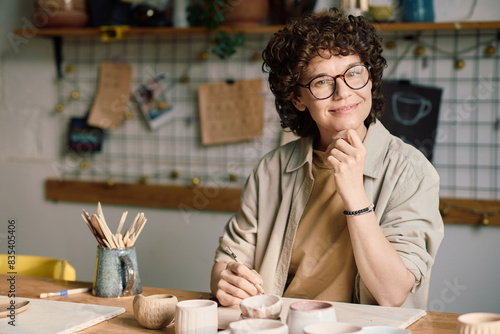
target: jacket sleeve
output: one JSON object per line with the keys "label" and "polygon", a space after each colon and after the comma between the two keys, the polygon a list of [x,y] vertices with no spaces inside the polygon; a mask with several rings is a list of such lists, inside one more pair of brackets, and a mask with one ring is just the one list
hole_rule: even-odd
{"label": "jacket sleeve", "polygon": [[[393,163],[389,164],[387,174],[391,177],[385,177],[376,202],[376,213],[381,228],[385,236],[397,252],[407,268],[415,277],[415,283],[405,304],[415,307],[425,308],[432,266],[444,233],[443,221],[439,211],[439,177],[433,166],[418,154],[412,158],[404,157],[394,158]],[[362,303],[375,304],[375,300],[358,275],[357,280],[357,300]],[[418,293],[414,297],[410,295]]]}
{"label": "jacket sleeve", "polygon": [[420,285],[423,279],[429,279],[431,269],[440,244],[443,238],[443,222],[439,210],[439,176],[429,162],[427,168],[409,171],[405,173],[399,181],[397,187],[390,198],[380,221],[380,225],[385,236],[397,251],[407,268],[416,278],[412,293]]}

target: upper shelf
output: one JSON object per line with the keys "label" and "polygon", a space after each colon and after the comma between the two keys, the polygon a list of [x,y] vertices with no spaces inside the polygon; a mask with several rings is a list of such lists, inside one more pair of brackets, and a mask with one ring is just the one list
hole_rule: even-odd
{"label": "upper shelf", "polygon": [[[373,26],[379,31],[426,31],[449,30],[464,30],[487,29],[500,29],[500,21],[483,21],[479,22],[450,22],[428,23],[373,23]],[[87,28],[40,28],[34,33],[33,29],[16,29],[15,34],[26,37],[33,37],[34,34],[40,37],[91,36],[100,36],[103,32],[98,28],[85,27]],[[200,27],[179,28],[167,27],[149,28],[151,27],[131,27],[123,33],[128,36],[147,35],[171,35],[194,34],[200,34],[209,32],[206,28]],[[271,25],[273,26],[252,26],[242,27],[224,26],[219,29],[230,33],[259,34],[270,34],[275,32],[282,28],[282,26]]]}

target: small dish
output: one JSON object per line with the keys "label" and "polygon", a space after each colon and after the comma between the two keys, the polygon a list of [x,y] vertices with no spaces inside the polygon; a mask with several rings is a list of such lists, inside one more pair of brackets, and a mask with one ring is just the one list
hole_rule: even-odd
{"label": "small dish", "polygon": [[6,298],[7,299],[2,299],[0,302],[0,318],[4,318],[8,317],[13,314],[15,314],[13,315],[19,314],[29,309],[31,305],[31,302],[27,300]]}
{"label": "small dish", "polygon": [[258,295],[246,298],[240,303],[241,314],[242,318],[278,319],[282,310],[283,303],[282,298],[276,295],[270,294],[265,294],[261,295]]}

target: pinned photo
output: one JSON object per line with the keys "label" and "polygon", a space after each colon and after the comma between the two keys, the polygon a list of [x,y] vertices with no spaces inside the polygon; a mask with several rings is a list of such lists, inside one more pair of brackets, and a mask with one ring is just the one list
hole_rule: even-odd
{"label": "pinned photo", "polygon": [[134,92],[134,98],[140,111],[143,115],[151,130],[154,130],[160,127],[170,120],[174,114],[171,102],[167,96],[167,88],[165,75],[161,74],[149,79]]}

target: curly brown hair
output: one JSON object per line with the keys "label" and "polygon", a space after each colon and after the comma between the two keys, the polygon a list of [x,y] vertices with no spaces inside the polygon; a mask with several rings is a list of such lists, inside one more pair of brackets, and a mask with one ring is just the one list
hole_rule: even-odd
{"label": "curly brown hair", "polygon": [[363,63],[371,67],[370,71],[372,83],[372,107],[369,115],[365,121],[367,127],[383,114],[384,100],[380,89],[383,70],[386,66],[386,59],[381,56],[382,50],[381,41],[374,28],[365,17],[343,16],[338,9],[332,8],[327,12],[316,14],[308,14],[294,19],[282,29],[273,35],[262,54],[263,60],[262,70],[268,73],[270,88],[275,97],[275,103],[283,128],[288,128],[301,137],[319,137],[318,127],[308,111],[300,111],[292,104],[292,94],[296,89],[302,74],[306,69],[311,60],[326,51],[331,55],[340,55],[345,56],[354,54],[358,55]]}

